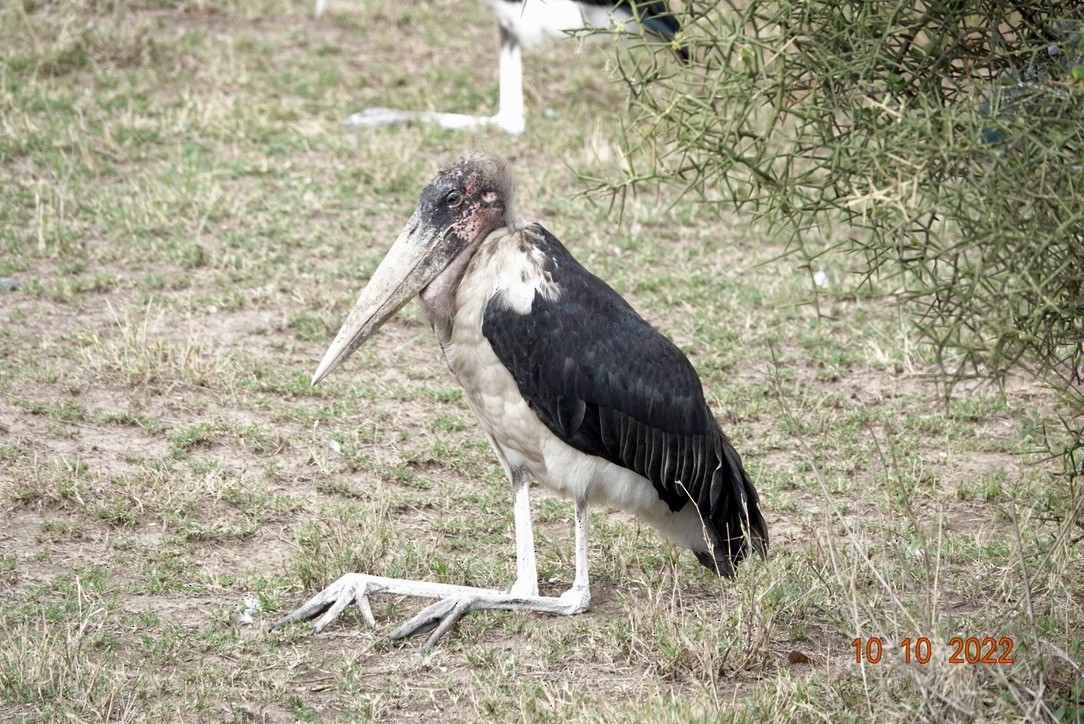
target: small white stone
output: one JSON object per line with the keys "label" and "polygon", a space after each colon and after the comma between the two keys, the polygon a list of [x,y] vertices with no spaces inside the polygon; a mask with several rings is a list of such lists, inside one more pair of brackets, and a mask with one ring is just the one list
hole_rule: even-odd
{"label": "small white stone", "polygon": [[237,622],[243,624],[252,624],[254,621],[254,614],[261,612],[261,606],[258,598],[251,594],[246,594],[242,600],[241,604],[238,610],[238,615]]}

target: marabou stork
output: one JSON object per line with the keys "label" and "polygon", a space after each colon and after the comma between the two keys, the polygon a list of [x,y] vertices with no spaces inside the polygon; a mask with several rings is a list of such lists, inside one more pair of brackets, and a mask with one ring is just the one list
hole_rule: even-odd
{"label": "marabou stork", "polygon": [[[508,592],[348,573],[270,628],[319,617],[312,632],[319,632],[353,601],[369,626],[376,626],[367,597],[379,593],[440,598],[389,635],[392,640],[435,628],[424,646],[431,647],[467,611],[487,609],[517,609],[571,615],[588,608],[587,503],[606,505],[627,511],[693,551],[703,565],[724,577],[752,550],[763,557],[769,542],[755,487],[706,403],[699,377],[684,354],[633,310],[611,287],[585,270],[547,229],[513,215],[513,175],[504,160],[474,153],[439,173],[422,193],[417,208],[371,278],[313,376],[314,385],[337,367],[418,293],[448,363],[512,485],[518,574]],[[575,502],[575,578],[571,589],[558,597],[539,596],[528,492],[528,477]]]}
{"label": "marabou stork", "polygon": [[[499,60],[499,106],[496,116],[474,116],[456,113],[416,112],[383,108],[371,108],[352,115],[345,122],[351,128],[372,127],[407,122],[433,123],[443,128],[457,130],[494,125],[510,134],[522,134],[525,129],[525,118],[522,67],[522,48],[533,49],[547,37],[558,37],[593,28],[608,29],[620,24],[626,32],[637,34],[641,28],[675,45],[675,50],[682,59],[687,59],[687,52],[677,41],[680,25],[663,0],[478,0],[493,11],[498,23],[501,41]],[[317,0],[315,14],[318,19],[326,10],[331,0]]]}

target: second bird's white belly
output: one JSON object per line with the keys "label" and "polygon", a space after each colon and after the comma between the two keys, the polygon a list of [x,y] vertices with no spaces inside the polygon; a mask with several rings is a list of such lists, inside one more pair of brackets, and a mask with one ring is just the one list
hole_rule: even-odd
{"label": "second bird's white belly", "polygon": [[[545,38],[562,38],[568,33],[593,28],[608,28],[612,26],[613,10],[607,7],[580,3],[573,0],[527,0],[523,2],[510,2],[506,0],[479,0],[480,3],[490,8],[496,16],[499,24],[514,36],[520,44],[529,49],[535,47]],[[626,19],[627,11],[618,14],[625,20],[626,31],[637,33],[635,24]]]}

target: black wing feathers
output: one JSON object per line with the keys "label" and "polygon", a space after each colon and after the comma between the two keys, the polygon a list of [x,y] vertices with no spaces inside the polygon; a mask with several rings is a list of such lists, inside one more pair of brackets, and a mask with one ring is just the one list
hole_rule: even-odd
{"label": "black wing feathers", "polygon": [[538,225],[525,231],[548,258],[546,269],[560,290],[558,299],[550,302],[537,293],[530,314],[520,315],[495,298],[486,306],[482,332],[514,379],[522,395],[548,429],[576,449],[630,469],[651,481],[663,501],[675,512],[692,499],[717,532],[726,560],[714,560],[714,569],[724,572],[746,552],[740,525],[749,506],[749,526],[755,536],[762,533],[761,553],[768,539],[758,510],[754,512],[757,497],[736,453],[720,431],[705,400],[699,377],[683,353],[637,314],[614,290],[580,266],[558,240]]}

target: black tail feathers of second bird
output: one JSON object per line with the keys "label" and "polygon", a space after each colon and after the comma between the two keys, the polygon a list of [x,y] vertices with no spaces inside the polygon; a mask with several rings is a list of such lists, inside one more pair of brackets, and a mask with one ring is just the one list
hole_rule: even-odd
{"label": "black tail feathers of second bird", "polygon": [[[664,0],[624,0],[616,3],[615,7],[626,9],[633,17],[637,19],[645,29],[657,35],[666,41],[672,41],[681,32],[681,26],[677,18],[670,10]],[[690,57],[688,50],[685,45],[679,43],[675,48],[676,53],[681,61],[688,62]]]}

